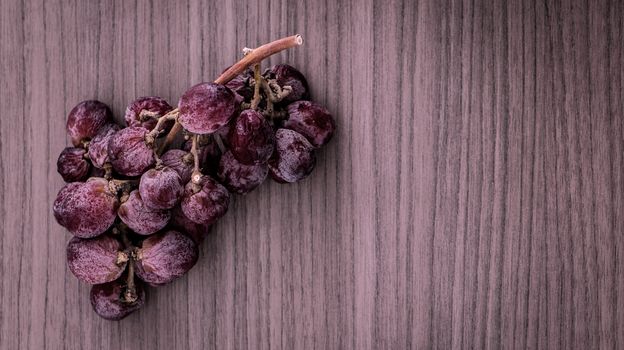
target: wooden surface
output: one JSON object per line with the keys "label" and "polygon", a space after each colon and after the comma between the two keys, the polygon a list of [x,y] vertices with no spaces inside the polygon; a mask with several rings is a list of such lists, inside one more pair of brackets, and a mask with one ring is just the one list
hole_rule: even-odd
{"label": "wooden surface", "polygon": [[[432,0],[356,1],[121,1],[0,0],[1,224],[0,349],[304,349],[547,348],[624,349],[624,43],[624,4],[620,1],[436,1]],[[66,267],[64,248],[70,235],[55,222],[50,206],[62,184],[55,167],[57,155],[68,143],[63,126],[70,107],[84,99],[97,98],[111,105],[118,118],[133,97],[157,94],[175,103],[189,85],[214,78],[240,56],[240,49],[293,33],[303,34],[304,46],[270,60],[293,63],[307,75],[315,98],[337,115],[338,135],[320,154],[315,173],[303,182],[288,186],[269,183],[235,202],[201,249],[201,261],[186,277],[150,293],[145,309],[118,323],[101,320],[91,311],[87,285],[78,282]]]}

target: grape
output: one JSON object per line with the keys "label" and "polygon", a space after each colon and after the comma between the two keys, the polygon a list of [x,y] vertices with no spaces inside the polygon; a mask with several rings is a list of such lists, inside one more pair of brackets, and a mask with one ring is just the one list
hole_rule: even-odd
{"label": "grape", "polygon": [[271,177],[277,182],[286,183],[290,183],[298,181],[309,175],[313,169],[316,161],[312,144],[302,135],[295,131],[287,129],[278,129],[276,133],[276,150],[269,162],[269,169]]}
{"label": "grape", "polygon": [[132,303],[129,303],[124,300],[122,295],[126,289],[124,279],[120,279],[112,282],[92,286],[90,294],[91,303],[95,312],[104,319],[111,320],[120,320],[142,307],[145,300],[145,293],[141,283],[137,280],[136,289],[138,299]]}
{"label": "grape", "polygon": [[171,218],[171,213],[166,210],[159,210],[151,209],[145,205],[138,190],[133,190],[130,194],[126,201],[121,204],[118,210],[118,215],[123,222],[132,230],[136,233],[142,235],[149,235],[157,232],[165,227]]}
{"label": "grape", "polygon": [[85,158],[86,150],[81,148],[67,147],[61,153],[57,161],[57,170],[65,182],[83,181],[87,177],[91,168],[89,163]]}
{"label": "grape", "polygon": [[267,163],[255,165],[247,165],[240,163],[229,150],[221,158],[218,170],[218,177],[228,190],[240,194],[245,194],[251,191],[260,185],[266,178],[268,171]]}
{"label": "grape", "polygon": [[229,194],[225,187],[224,187],[209,176],[202,176],[198,184],[190,182],[186,185],[184,195],[182,199],[181,206],[184,215],[195,223],[210,225],[225,214],[229,205]]}
{"label": "grape", "polygon": [[67,132],[74,146],[79,146],[83,141],[87,141],[94,137],[104,125],[113,121],[113,116],[111,110],[102,102],[94,100],[90,100],[81,102],[72,109],[68,116],[66,127]]}
{"label": "grape", "polygon": [[287,106],[288,118],[284,123],[282,127],[293,130],[305,136],[312,145],[318,148],[327,143],[333,135],[335,128],[335,122],[329,111],[318,104],[314,102],[306,101],[296,101]]}
{"label": "grape", "polygon": [[121,130],[110,137],[108,148],[108,153],[109,159],[113,167],[118,173],[128,176],[136,176],[141,175],[144,171],[155,163],[154,154],[153,149],[145,142],[145,137],[148,132],[147,129],[140,127],[128,127]]}
{"label": "grape", "polygon": [[247,69],[243,73],[238,75],[229,82],[224,85],[232,90],[235,94],[239,95],[243,101],[249,101],[253,98],[254,92],[254,87],[250,84],[253,80],[253,72],[251,69]]}
{"label": "grape", "polygon": [[163,154],[161,157],[162,164],[176,171],[180,177],[180,183],[185,184],[190,181],[193,170],[193,155],[183,150],[177,149],[171,149]]}
{"label": "grape", "polygon": [[136,272],[138,277],[147,283],[159,285],[169,283],[187,272],[194,266],[198,259],[198,248],[192,239],[176,231],[167,231],[149,237],[143,241],[140,248],[137,253]]}
{"label": "grape", "polygon": [[103,168],[105,164],[109,161],[108,152],[108,146],[111,138],[114,134],[120,130],[119,126],[115,124],[107,124],[106,126],[102,127],[99,133],[93,138],[89,144],[89,156],[91,160],[93,165],[98,168]]}
{"label": "grape", "polygon": [[195,243],[199,245],[204,239],[208,234],[210,229],[210,225],[198,224],[192,221],[184,215],[180,206],[175,206],[172,210],[171,226],[176,229],[190,237]]}
{"label": "grape", "polygon": [[212,83],[201,83],[192,87],[184,93],[179,102],[179,115],[178,120],[185,129],[193,133],[200,134],[205,134],[212,133],[228,123],[238,109],[235,97],[231,90],[223,85]]}
{"label": "grape", "polygon": [[[156,96],[149,96],[147,97],[140,97],[129,104],[125,112],[125,120],[128,126],[135,127],[142,127],[148,130],[152,130],[157,125],[157,118],[148,117],[141,118],[140,113],[144,110],[157,114],[158,118],[166,114],[174,108],[168,104],[166,100]],[[173,120],[164,123],[162,135],[164,135],[173,126],[174,122]]]}
{"label": "grape", "polygon": [[303,74],[293,67],[286,64],[279,64],[270,68],[269,72],[265,72],[265,76],[271,79],[275,79],[280,87],[289,86],[293,89],[280,103],[288,103],[307,98],[309,93],[309,90],[307,81]]}
{"label": "grape", "polygon": [[153,209],[169,209],[175,206],[180,200],[184,190],[180,177],[176,171],[168,167],[164,167],[160,169],[150,169],[141,176],[139,187],[139,191],[144,201],[145,205]]}
{"label": "grape", "polygon": [[90,178],[84,183],[75,182],[65,185],[59,192],[53,206],[54,215],[58,223],[67,229],[74,235],[81,238],[91,238],[105,232],[115,221],[117,208],[119,203],[115,194],[111,193],[108,181],[103,178]]}
{"label": "grape", "polygon": [[70,240],[67,246],[67,256],[68,266],[72,273],[79,279],[90,284],[99,284],[113,281],[120,277],[127,265],[128,257],[123,251],[121,243],[109,235],[105,234],[95,238],[85,239],[74,237]]}
{"label": "grape", "polygon": [[236,120],[234,125],[230,131],[229,142],[232,154],[242,163],[249,165],[263,163],[268,160],[273,152],[275,139],[272,127],[262,114],[253,110],[247,109],[242,112]]}

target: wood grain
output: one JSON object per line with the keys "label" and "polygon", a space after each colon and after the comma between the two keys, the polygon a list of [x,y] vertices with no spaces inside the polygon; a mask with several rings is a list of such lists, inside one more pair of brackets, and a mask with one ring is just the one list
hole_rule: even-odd
{"label": "wood grain", "polygon": [[[624,67],[624,3],[615,0],[541,1],[430,0],[350,1],[157,1],[0,0],[1,89],[0,98],[1,186],[0,349],[247,349],[348,349],[503,348],[624,349]],[[295,185],[264,184],[259,190],[237,199],[201,248],[201,260],[188,276],[150,293],[145,308],[121,322],[103,321],[90,310],[87,285],[78,282],[66,268],[64,248],[69,235],[53,218],[50,206],[62,184],[55,167],[58,153],[69,143],[64,130],[66,114],[79,100],[97,98],[111,105],[119,121],[127,103],[139,95],[161,95],[174,103],[189,85],[214,78],[240,56],[240,49],[294,33],[303,34],[304,46],[272,58],[269,63],[288,62],[300,68],[309,79],[314,98],[324,104],[338,117],[338,135],[319,155],[314,175]]]}

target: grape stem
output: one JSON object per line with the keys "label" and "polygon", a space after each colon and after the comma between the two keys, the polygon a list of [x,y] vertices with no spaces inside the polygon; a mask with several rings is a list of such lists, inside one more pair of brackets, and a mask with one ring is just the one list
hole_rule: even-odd
{"label": "grape stem", "polygon": [[128,264],[128,273],[126,283],[126,288],[122,296],[122,301],[129,304],[133,304],[138,300],[138,296],[136,290],[134,264],[134,260],[136,260],[136,249],[130,241],[127,236],[128,227],[124,224],[120,223],[116,227],[120,235],[122,243],[124,247],[128,254],[132,259]]}
{"label": "grape stem", "polygon": [[147,144],[152,145],[154,144],[156,138],[161,131],[161,129],[164,123],[171,120],[176,120],[179,113],[179,109],[177,108],[159,118],[156,125],[145,137]]}
{"label": "grape stem", "polygon": [[191,178],[193,184],[199,184],[200,180],[201,180],[202,174],[199,167],[198,141],[199,135],[192,135],[192,145],[190,153],[193,155],[194,162],[194,166]]}
{"label": "grape stem", "polygon": [[[225,84],[243,72],[250,66],[259,62],[271,56],[284,50],[299,46],[303,44],[303,40],[301,35],[297,34],[292,36],[282,38],[263,45],[253,49],[247,49],[244,57],[221,74],[214,82],[218,84]],[[165,140],[159,149],[159,153],[161,153],[174,141],[178,134],[182,130],[182,126],[177,121],[169,132]],[[173,111],[180,112],[177,108]]]}
{"label": "grape stem", "polygon": [[251,109],[256,110],[257,110],[260,100],[261,100],[260,89],[263,79],[260,73],[260,63],[256,63],[254,66],[254,94],[253,98],[251,102]]}

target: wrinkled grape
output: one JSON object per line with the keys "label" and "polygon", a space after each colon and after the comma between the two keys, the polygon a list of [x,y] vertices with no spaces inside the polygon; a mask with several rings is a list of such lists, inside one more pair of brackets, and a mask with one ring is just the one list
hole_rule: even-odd
{"label": "wrinkled grape", "polygon": [[296,101],[287,106],[288,118],[284,123],[282,127],[293,130],[305,136],[312,145],[318,148],[327,143],[333,135],[335,128],[335,122],[329,111],[318,104],[314,102],[306,101]]}
{"label": "wrinkled grape", "polygon": [[193,133],[200,134],[205,134],[212,133],[226,124],[234,115],[238,108],[236,103],[236,99],[232,91],[223,85],[212,83],[201,83],[192,87],[183,94],[179,102],[179,115],[178,120],[185,129]]}
{"label": "wrinkled grape", "polygon": [[182,211],[180,206],[177,206],[172,209],[172,217],[170,223],[172,227],[176,229],[180,232],[190,237],[195,243],[199,245],[204,239],[210,231],[210,225],[199,224],[194,222],[185,216]]}
{"label": "wrinkled grape", "polygon": [[140,175],[148,168],[152,166],[155,162],[153,150],[145,141],[145,137],[148,132],[145,128],[139,127],[128,127],[121,130],[110,137],[108,152],[109,159],[115,171],[123,175],[130,176],[136,176]]}
{"label": "wrinkled grape", "polygon": [[184,190],[180,177],[176,171],[168,167],[164,167],[160,169],[150,169],[141,176],[139,187],[139,191],[145,205],[153,209],[169,209],[175,206],[180,200]]}
{"label": "wrinkled grape", "polygon": [[121,320],[133,312],[139,309],[143,306],[145,299],[145,294],[144,289],[140,281],[136,281],[136,291],[138,299],[132,303],[126,302],[122,296],[126,288],[125,282],[122,278],[115,281],[103,284],[94,285],[91,289],[90,296],[91,303],[94,310],[101,317],[108,320]]}
{"label": "wrinkled grape", "polygon": [[109,161],[108,150],[108,146],[111,138],[114,134],[120,130],[119,126],[115,124],[108,124],[101,128],[100,132],[93,138],[89,144],[89,156],[91,160],[93,165],[98,168],[102,168]]}
{"label": "wrinkled grape", "polygon": [[190,182],[186,185],[181,204],[182,211],[186,217],[196,223],[210,225],[225,214],[229,205],[229,194],[227,189],[209,176],[202,176],[198,184]]}
{"label": "wrinkled grape", "polygon": [[198,259],[198,248],[192,239],[176,231],[167,231],[149,237],[143,241],[140,248],[137,253],[138,260],[136,263],[136,270],[137,276],[146,282],[159,285],[169,283],[187,272],[194,266]]}
{"label": "wrinkled grape", "polygon": [[68,147],[61,152],[57,161],[57,170],[65,182],[70,182],[81,181],[87,178],[91,167],[85,156],[86,151],[82,148]]}
{"label": "wrinkled grape", "polygon": [[165,227],[169,221],[171,216],[170,212],[166,210],[151,209],[145,205],[138,190],[133,190],[125,201],[119,206],[118,215],[123,222],[133,231],[138,234],[145,235],[149,235],[157,232]]}
{"label": "wrinkled grape", "polygon": [[91,178],[84,183],[75,182],[65,185],[59,192],[53,206],[54,215],[58,223],[68,229],[70,233],[78,237],[85,238],[91,238],[105,232],[115,221],[118,204],[117,196],[110,191],[108,181],[102,178]]}
{"label": "wrinkled grape", "polygon": [[266,163],[254,165],[247,165],[240,163],[229,150],[221,157],[218,170],[218,176],[221,181],[228,190],[240,194],[245,194],[251,191],[257,187],[266,179],[268,172],[268,167]]}
{"label": "wrinkled grape", "polygon": [[176,171],[180,177],[180,183],[185,184],[190,181],[193,170],[193,157],[190,153],[183,150],[177,149],[171,149],[163,154],[161,157],[162,164]]}
{"label": "wrinkled grape", "polygon": [[276,133],[276,148],[272,157],[269,161],[269,169],[271,177],[277,182],[288,183],[299,181],[309,175],[314,168],[316,160],[314,152],[314,148],[304,136],[292,130],[286,129],[278,129]]}
{"label": "wrinkled grape", "polygon": [[99,284],[113,281],[120,277],[126,268],[128,257],[123,251],[121,243],[106,233],[95,238],[87,239],[73,237],[69,242],[66,249],[68,266],[72,273],[79,279],[90,284]]}
{"label": "wrinkled grape", "polygon": [[[149,112],[154,113],[159,117],[163,116],[174,108],[165,100],[160,97],[154,96],[149,96],[147,97],[140,97],[129,104],[125,112],[124,118],[128,126],[135,127],[142,127],[148,130],[152,130],[157,124],[157,119],[152,117],[141,117],[141,113],[144,109]],[[168,130],[173,126],[174,122],[173,120],[164,123],[160,135],[165,135]]]}
{"label": "wrinkled grape", "polygon": [[265,77],[272,79],[276,79],[277,83],[283,88],[285,86],[289,86],[292,88],[292,92],[287,95],[281,102],[287,104],[299,100],[308,98],[309,93],[309,89],[307,81],[303,74],[292,66],[285,64],[278,64],[270,68],[268,72],[265,73]]}
{"label": "wrinkled grape", "polygon": [[113,116],[111,110],[102,102],[94,100],[82,101],[72,109],[68,116],[66,127],[67,132],[74,146],[79,146],[83,141],[87,141],[94,137],[99,132],[100,128],[109,123],[113,122]]}
{"label": "wrinkled grape", "polygon": [[275,139],[272,127],[262,114],[250,109],[246,109],[237,118],[230,132],[229,139],[230,149],[235,158],[242,163],[247,165],[263,163],[267,161],[271,156],[273,152]]}

